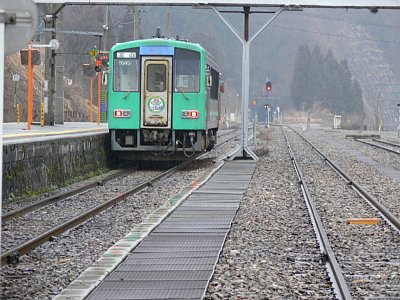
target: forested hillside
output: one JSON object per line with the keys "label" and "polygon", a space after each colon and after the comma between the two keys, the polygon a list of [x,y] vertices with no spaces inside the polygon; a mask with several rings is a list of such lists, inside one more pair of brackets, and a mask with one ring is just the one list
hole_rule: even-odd
{"label": "forested hillside", "polygon": [[342,115],[344,128],[358,128],[362,127],[365,115],[362,98],[362,92],[359,84],[357,80],[353,80],[346,60],[337,61],[334,57],[331,50],[328,50],[327,54],[323,55],[319,47],[315,46],[311,51],[308,45],[303,45],[299,47],[296,57],[291,85],[291,97],[293,100],[293,107],[299,111],[311,111],[316,108],[326,109],[336,115]]}

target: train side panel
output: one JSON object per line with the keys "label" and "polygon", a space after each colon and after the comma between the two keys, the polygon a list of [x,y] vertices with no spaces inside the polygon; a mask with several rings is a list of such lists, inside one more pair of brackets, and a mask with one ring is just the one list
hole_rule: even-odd
{"label": "train side panel", "polygon": [[110,61],[110,66],[109,77],[110,79],[108,109],[108,126],[112,129],[116,128],[121,129],[140,129],[140,100],[139,77],[139,71],[140,67],[139,62],[139,48],[125,48],[127,47],[117,45],[116,49],[109,55],[113,55],[113,57]]}

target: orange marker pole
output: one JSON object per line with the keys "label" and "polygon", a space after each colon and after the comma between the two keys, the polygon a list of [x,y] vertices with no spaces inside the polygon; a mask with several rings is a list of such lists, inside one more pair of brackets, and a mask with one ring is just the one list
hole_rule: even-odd
{"label": "orange marker pole", "polygon": [[28,48],[28,130],[32,129],[31,128],[32,119],[33,107],[33,73],[32,58],[31,43],[30,41]]}
{"label": "orange marker pole", "polygon": [[97,96],[98,100],[98,111],[97,122],[99,126],[100,123],[100,104],[101,88],[101,75],[100,73],[102,72],[98,72],[98,98]]}
{"label": "orange marker pole", "polygon": [[90,122],[93,122],[93,79],[94,78],[90,77]]}

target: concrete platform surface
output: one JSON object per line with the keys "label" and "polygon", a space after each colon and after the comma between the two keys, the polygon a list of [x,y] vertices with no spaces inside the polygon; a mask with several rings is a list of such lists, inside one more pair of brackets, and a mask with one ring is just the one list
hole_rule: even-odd
{"label": "concrete platform surface", "polygon": [[56,124],[53,126],[45,126],[41,127],[40,125],[32,124],[30,130],[28,130],[26,122],[22,123],[3,123],[3,130],[2,134],[3,140],[3,144],[14,144],[55,139],[59,139],[61,137],[72,137],[77,136],[92,135],[95,133],[108,133],[108,124],[104,123],[96,124],[98,123],[80,122],[66,122],[63,124]]}

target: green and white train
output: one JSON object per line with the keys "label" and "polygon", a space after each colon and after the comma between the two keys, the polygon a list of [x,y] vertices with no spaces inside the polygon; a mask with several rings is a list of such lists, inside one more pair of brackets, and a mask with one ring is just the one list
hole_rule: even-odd
{"label": "green and white train", "polygon": [[220,93],[224,91],[220,73],[216,65],[206,51],[200,45],[184,41],[158,38],[150,39],[131,41],[117,44],[111,48],[109,55],[109,65],[110,69],[109,78],[108,124],[111,138],[111,148],[119,158],[134,160],[181,160],[200,152],[211,150],[216,143],[218,127],[221,113]]}

